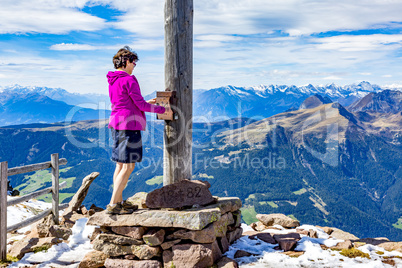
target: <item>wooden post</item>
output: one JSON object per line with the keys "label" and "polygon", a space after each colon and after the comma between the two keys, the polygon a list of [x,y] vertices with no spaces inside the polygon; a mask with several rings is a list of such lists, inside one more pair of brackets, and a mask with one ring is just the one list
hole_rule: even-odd
{"label": "wooden post", "polygon": [[59,223],[59,156],[57,153],[51,155],[51,159],[52,179],[52,210],[53,218],[54,222],[58,225]]}
{"label": "wooden post", "polygon": [[193,86],[193,0],[165,0],[165,87],[171,91],[176,91],[177,101],[176,111],[178,115],[178,119],[173,121],[165,121],[164,136],[164,175],[163,182],[165,186],[179,181],[183,179],[191,179],[192,175],[192,108]]}
{"label": "wooden post", "polygon": [[7,200],[8,178],[8,162],[1,162],[0,165],[0,260],[6,260],[7,246]]}

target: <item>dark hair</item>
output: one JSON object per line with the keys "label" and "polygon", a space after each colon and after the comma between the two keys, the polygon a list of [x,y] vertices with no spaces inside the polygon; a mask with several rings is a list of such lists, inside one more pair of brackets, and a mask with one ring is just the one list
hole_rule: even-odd
{"label": "dark hair", "polygon": [[119,50],[113,58],[113,62],[115,70],[116,69],[124,67],[125,69],[127,60],[129,60],[129,62],[137,62],[138,60],[138,56],[129,46],[125,46]]}

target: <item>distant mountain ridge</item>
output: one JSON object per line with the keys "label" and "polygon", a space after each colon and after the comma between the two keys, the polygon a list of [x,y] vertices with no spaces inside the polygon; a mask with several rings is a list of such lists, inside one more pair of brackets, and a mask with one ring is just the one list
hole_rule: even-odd
{"label": "distant mountain ridge", "polygon": [[298,109],[304,100],[313,95],[318,94],[325,98],[329,98],[334,102],[338,102],[344,106],[347,106],[370,93],[376,93],[385,90],[379,86],[370,84],[369,82],[363,81],[362,83],[343,86],[338,86],[334,84],[330,84],[325,86],[314,86],[310,84],[305,86],[296,86],[276,85],[248,87],[243,87],[229,86],[212,89],[201,92],[194,100],[194,114],[196,118],[206,118],[211,121],[217,121],[235,117],[255,117],[266,118],[285,111]]}
{"label": "distant mountain ridge", "polygon": [[[328,103],[328,99],[341,104],[346,107],[369,94],[385,90],[379,86],[364,81],[360,83],[343,86],[333,84],[316,86],[311,85],[301,86],[271,85],[267,86],[263,85],[251,87],[244,87],[228,86],[206,90],[193,90],[193,122],[216,122],[241,117],[253,118],[259,120],[287,111],[297,110],[308,97],[318,95],[325,99],[324,103]],[[37,95],[47,97],[53,100],[63,102],[69,105],[79,106],[93,109],[93,110],[110,108],[109,96],[100,94],[85,94],[71,93],[61,88],[35,87],[27,87],[16,85],[5,87],[0,87],[0,102],[18,96],[21,100],[25,97]],[[0,125],[31,123],[52,123],[64,119],[60,117],[49,117],[49,100],[43,98],[44,102],[41,108],[48,114],[41,114],[40,110],[36,111],[30,111],[25,114],[18,110],[18,106],[14,108],[9,105],[8,110],[16,112],[16,114],[8,113]],[[80,120],[105,118],[108,116],[100,117],[96,114],[86,117],[81,117]],[[143,96],[147,100],[155,97],[156,92]],[[14,122],[13,118],[27,118],[27,120],[21,120]],[[148,119],[155,119],[153,115],[148,115]],[[4,112],[5,107],[0,107],[0,112]],[[31,114],[35,114],[36,121]],[[37,102],[41,99],[36,96]],[[27,104],[31,101],[27,99]]]}
{"label": "distant mountain ridge", "polygon": [[32,91],[3,91],[0,95],[0,126],[37,123],[49,123],[67,121],[76,121],[90,119],[101,119],[109,117],[111,111],[103,110],[98,110],[80,107],[67,104],[65,102],[56,100]]}
{"label": "distant mountain ridge", "polygon": [[[110,100],[108,95],[91,93],[89,94],[71,93],[64,89],[60,88],[55,88],[32,86],[27,86],[14,85],[8,86],[0,87],[0,96],[6,93],[11,93],[26,94],[35,93],[39,95],[45,96],[58,101],[62,101],[70,105],[76,105],[84,107],[89,108],[95,109],[93,105],[99,105],[99,103],[103,103],[107,106],[111,105],[110,104]],[[107,107],[102,107],[101,107],[98,109],[103,109]]]}
{"label": "distant mountain ridge", "polygon": [[371,93],[367,95],[361,99],[352,104],[348,108],[352,111],[356,112],[363,111],[369,111],[391,113],[396,113],[402,111],[402,92],[393,90],[385,90],[379,93]]}

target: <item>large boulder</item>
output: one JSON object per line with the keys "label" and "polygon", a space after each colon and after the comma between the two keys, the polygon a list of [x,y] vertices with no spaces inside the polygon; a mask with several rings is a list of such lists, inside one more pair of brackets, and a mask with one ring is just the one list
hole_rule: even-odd
{"label": "large boulder", "polygon": [[209,190],[210,184],[206,182],[195,180],[182,180],[176,183],[164,186],[149,193],[146,198],[146,206],[149,208],[179,208],[187,206],[200,205],[206,205],[214,201],[213,197]]}
{"label": "large boulder", "polygon": [[173,246],[171,251],[167,250],[163,252],[163,257],[164,267],[186,268],[191,267],[211,267],[217,260],[221,258],[222,254],[216,241],[214,243],[208,244],[182,244]]}
{"label": "large boulder", "polygon": [[87,224],[101,226],[109,226],[113,227],[118,226],[133,226],[156,227],[165,227],[184,228],[192,230],[201,230],[211,223],[217,221],[221,218],[220,208],[212,207],[207,209],[203,208],[179,211],[154,210],[144,209],[135,210],[132,214],[118,215],[114,215],[106,214],[105,211],[96,213],[90,217]]}
{"label": "large boulder", "polygon": [[294,228],[300,226],[300,225],[299,221],[293,219],[283,214],[258,214],[257,213],[256,218],[266,226],[280,225],[285,228]]}

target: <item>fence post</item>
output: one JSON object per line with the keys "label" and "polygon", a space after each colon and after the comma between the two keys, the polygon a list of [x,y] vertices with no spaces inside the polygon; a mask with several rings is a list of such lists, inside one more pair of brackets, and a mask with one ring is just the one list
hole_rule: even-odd
{"label": "fence post", "polygon": [[6,260],[7,240],[7,205],[8,171],[8,162],[1,162],[0,165],[0,260]]}
{"label": "fence post", "polygon": [[54,222],[58,225],[59,223],[59,156],[57,153],[51,155],[51,159],[52,179],[52,210],[53,218]]}

